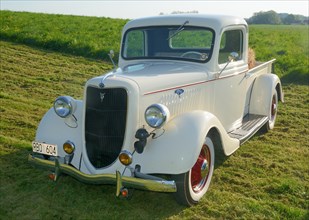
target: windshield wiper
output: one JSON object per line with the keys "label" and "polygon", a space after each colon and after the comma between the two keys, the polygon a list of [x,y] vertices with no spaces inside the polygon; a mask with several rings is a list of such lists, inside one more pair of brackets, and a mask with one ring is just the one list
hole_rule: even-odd
{"label": "windshield wiper", "polygon": [[184,30],[184,26],[190,22],[188,20],[184,22],[175,32],[175,33],[168,37],[167,40],[169,40],[175,36],[177,35]]}

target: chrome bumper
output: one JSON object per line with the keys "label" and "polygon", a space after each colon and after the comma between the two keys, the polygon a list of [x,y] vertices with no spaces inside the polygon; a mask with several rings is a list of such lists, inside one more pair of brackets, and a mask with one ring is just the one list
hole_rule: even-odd
{"label": "chrome bumper", "polygon": [[134,188],[136,189],[152,191],[161,192],[177,192],[175,181],[159,180],[142,179],[133,177],[121,176],[120,172],[116,170],[116,174],[99,174],[95,175],[85,174],[81,172],[73,167],[66,164],[61,164],[58,160],[52,161],[41,159],[30,154],[28,157],[28,161],[35,166],[55,171],[55,176],[54,180],[56,181],[61,173],[67,174],[77,179],[82,182],[89,184],[110,184],[117,185],[116,196],[119,196],[122,187]]}

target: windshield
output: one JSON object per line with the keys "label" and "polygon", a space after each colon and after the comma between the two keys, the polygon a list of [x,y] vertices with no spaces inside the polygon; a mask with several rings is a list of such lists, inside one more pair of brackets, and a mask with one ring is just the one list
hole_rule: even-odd
{"label": "windshield", "polygon": [[138,59],[171,59],[184,60],[196,62],[207,62],[210,58],[212,53],[214,41],[214,31],[210,29],[206,28],[187,26],[183,27],[179,32],[179,26],[162,26],[158,27],[147,27],[130,29],[126,32],[123,40],[122,57],[127,60]]}

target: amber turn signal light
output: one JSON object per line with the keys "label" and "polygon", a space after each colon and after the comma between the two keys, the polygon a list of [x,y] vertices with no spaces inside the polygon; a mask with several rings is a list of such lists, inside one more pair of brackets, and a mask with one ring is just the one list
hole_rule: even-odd
{"label": "amber turn signal light", "polygon": [[132,154],[130,152],[126,151],[122,151],[119,156],[119,159],[122,164],[126,166],[129,166],[132,162]]}
{"label": "amber turn signal light", "polygon": [[68,141],[64,143],[63,146],[63,150],[68,154],[72,154],[74,151],[75,150],[75,146],[73,142],[69,141]]}

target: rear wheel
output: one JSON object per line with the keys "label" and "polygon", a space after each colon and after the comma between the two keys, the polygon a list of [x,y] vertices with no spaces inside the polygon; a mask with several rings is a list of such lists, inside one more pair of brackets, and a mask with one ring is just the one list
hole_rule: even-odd
{"label": "rear wheel", "polygon": [[277,115],[278,105],[278,94],[275,88],[274,90],[271,101],[270,106],[270,108],[268,116],[269,119],[267,123],[265,124],[264,129],[266,131],[268,131],[274,128],[275,123]]}
{"label": "rear wheel", "polygon": [[192,168],[188,172],[173,176],[176,182],[177,188],[177,192],[175,193],[175,197],[178,203],[188,206],[191,206],[197,203],[207,191],[210,184],[213,173],[214,167],[214,157],[215,159],[213,142],[210,137],[206,137],[196,162]]}

